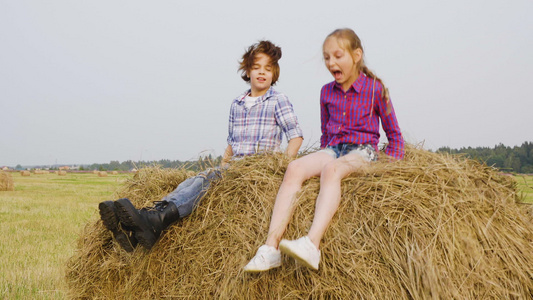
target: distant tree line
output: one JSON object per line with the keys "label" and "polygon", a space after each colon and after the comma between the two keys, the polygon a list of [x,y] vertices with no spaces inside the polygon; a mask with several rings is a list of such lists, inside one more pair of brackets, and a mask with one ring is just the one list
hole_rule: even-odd
{"label": "distant tree line", "polygon": [[157,161],[138,161],[136,162],[129,160],[123,162],[115,161],[110,161],[110,163],[97,164],[97,163],[88,166],[80,167],[80,170],[88,170],[111,171],[130,171],[134,169],[138,169],[151,166],[159,166],[163,168],[182,168],[194,171],[200,171],[212,167],[221,165],[222,155],[214,158],[210,155],[203,158],[201,157],[195,161],[182,161],[178,160],[172,161],[168,159],[164,159]]}
{"label": "distant tree line", "polygon": [[502,144],[497,145],[493,148],[485,147],[451,149],[448,147],[442,147],[437,150],[437,152],[445,152],[453,154],[463,154],[472,159],[474,159],[504,171],[520,173],[533,173],[533,142],[524,142],[521,146],[509,147]]}

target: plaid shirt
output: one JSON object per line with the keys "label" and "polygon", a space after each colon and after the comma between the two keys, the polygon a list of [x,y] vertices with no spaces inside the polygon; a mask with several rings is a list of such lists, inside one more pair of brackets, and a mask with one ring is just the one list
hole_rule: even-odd
{"label": "plaid shirt", "polygon": [[361,73],[346,93],[335,81],[322,86],[320,101],[321,113],[321,148],[342,143],[363,144],[371,144],[378,152],[379,132],[379,119],[381,118],[383,128],[388,140],[388,145],[384,152],[388,155],[400,159],[405,155],[404,142],[391,102],[391,113],[386,116],[387,104],[381,97],[383,88],[379,81],[375,81],[375,89],[374,102],[372,107],[372,93],[374,80]]}
{"label": "plaid shirt", "polygon": [[259,97],[250,109],[246,109],[244,99],[251,92],[249,90],[238,97],[231,104],[229,120],[229,135],[227,141],[232,148],[234,156],[240,156],[253,154],[263,151],[280,151],[280,146],[282,139],[282,133],[285,133],[287,140],[303,136],[302,132],[292,106],[286,95],[279,93],[271,87],[264,95]]}

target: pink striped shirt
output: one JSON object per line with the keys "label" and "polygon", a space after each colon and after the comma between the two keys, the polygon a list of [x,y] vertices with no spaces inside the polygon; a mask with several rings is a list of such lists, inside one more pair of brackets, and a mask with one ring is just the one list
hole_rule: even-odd
{"label": "pink striped shirt", "polygon": [[386,115],[387,104],[382,98],[382,92],[383,88],[379,81],[375,81],[373,106],[372,103],[373,79],[368,77],[364,73],[360,73],[359,77],[345,93],[339,84],[334,81],[323,86],[321,92],[320,102],[321,112],[321,148],[343,143],[362,144],[371,144],[378,152],[378,145],[380,136],[379,129],[380,119],[388,140],[388,145],[385,150],[386,154],[398,159],[403,158],[405,152],[403,139],[393,107],[390,114]]}

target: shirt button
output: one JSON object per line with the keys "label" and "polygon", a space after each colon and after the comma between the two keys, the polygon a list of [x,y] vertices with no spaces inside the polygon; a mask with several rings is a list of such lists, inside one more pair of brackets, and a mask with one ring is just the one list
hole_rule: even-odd
{"label": "shirt button", "polygon": [[340,130],[341,128],[339,125],[338,129]]}
{"label": "shirt button", "polygon": [[347,95],[344,95],[345,100],[347,97]]}
{"label": "shirt button", "polygon": [[346,112],[343,112],[343,116],[347,115],[346,114]]}

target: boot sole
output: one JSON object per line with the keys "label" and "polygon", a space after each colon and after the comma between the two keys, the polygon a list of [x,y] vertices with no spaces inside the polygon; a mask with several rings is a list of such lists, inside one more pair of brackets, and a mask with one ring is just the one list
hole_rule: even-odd
{"label": "boot sole", "polygon": [[145,248],[149,250],[151,249],[157,240],[157,238],[150,227],[146,226],[145,222],[140,218],[138,216],[137,209],[133,206],[129,200],[125,199],[120,199],[116,201],[115,200],[114,205],[121,223],[129,227],[133,228],[135,233],[135,237],[139,243]]}
{"label": "boot sole", "polygon": [[99,204],[99,212],[102,220],[105,227],[112,232],[114,238],[124,250],[128,252],[132,252],[137,244],[137,240],[131,238],[124,232],[120,229],[118,225],[119,221],[116,216],[113,204],[113,201],[106,201]]}

